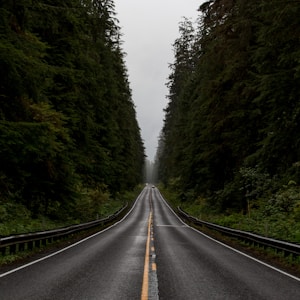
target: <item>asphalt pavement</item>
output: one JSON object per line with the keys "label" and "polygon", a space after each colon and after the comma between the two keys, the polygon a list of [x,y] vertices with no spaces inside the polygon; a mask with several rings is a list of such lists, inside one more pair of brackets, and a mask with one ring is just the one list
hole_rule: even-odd
{"label": "asphalt pavement", "polygon": [[289,275],[257,261],[230,248],[206,236],[183,223],[174,213],[165,202],[157,188],[147,185],[137,199],[131,211],[121,221],[109,228],[51,255],[15,269],[0,271],[0,300],[46,300],[50,299],[67,300],[75,299],[82,300],[126,300],[145,299],[186,300],[240,299],[267,300],[300,300],[300,279]]}

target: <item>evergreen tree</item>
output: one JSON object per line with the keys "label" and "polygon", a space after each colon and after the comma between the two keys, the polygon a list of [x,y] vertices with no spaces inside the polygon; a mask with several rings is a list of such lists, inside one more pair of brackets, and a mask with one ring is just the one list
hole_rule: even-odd
{"label": "evergreen tree", "polygon": [[[167,107],[165,110],[166,115],[164,127],[162,132],[162,136],[165,144],[172,144],[172,147],[166,147],[161,154],[164,161],[164,171],[160,170],[161,175],[163,175],[162,181],[171,176],[180,177],[186,156],[185,145],[187,131],[185,129],[187,126],[188,119],[189,103],[185,97],[183,91],[189,77],[194,71],[195,65],[194,67],[192,52],[194,44],[194,30],[192,22],[185,18],[180,24],[179,29],[181,36],[175,41],[174,46],[175,63],[170,66],[172,72],[170,76],[167,85],[169,88],[169,102]],[[176,161],[176,166],[173,162]]]}
{"label": "evergreen tree", "polygon": [[[259,20],[259,25],[257,37],[257,46],[253,54],[253,61],[255,68],[255,79],[254,83],[257,91],[257,95],[255,101],[262,114],[262,125],[260,129],[260,135],[259,150],[254,154],[255,162],[265,171],[273,175],[278,174],[283,174],[289,169],[293,168],[293,165],[299,161],[299,126],[300,92],[298,87],[300,83],[299,72],[299,61],[300,53],[299,48],[300,22],[299,18],[300,12],[300,8],[299,1],[290,1],[286,2],[278,1],[263,1],[260,5],[261,14]],[[298,182],[300,178],[295,178]]]}
{"label": "evergreen tree", "polygon": [[[298,106],[299,92],[299,1],[284,2],[280,1],[215,0],[204,3],[200,8],[201,13],[196,31],[193,35],[192,43],[183,43],[181,48],[176,46],[181,45],[178,41],[184,41],[188,30],[181,32],[181,36],[174,45],[176,53],[169,84],[170,96],[158,154],[160,175],[164,183],[180,181],[179,185],[184,192],[192,188],[196,196],[202,195],[212,200],[210,204],[224,210],[231,207],[238,209],[245,208],[245,200],[242,194],[242,171],[251,168],[260,173],[283,178],[287,176],[291,179],[299,181],[299,173],[297,169],[299,158],[299,110]],[[186,57],[192,63],[187,72],[182,72],[182,66],[188,66]]]}
{"label": "evergreen tree", "polygon": [[73,0],[63,1],[49,0],[25,1],[7,1],[0,5],[1,22],[0,51],[0,69],[2,81],[0,85],[0,162],[0,188],[1,200],[23,203],[36,215],[42,213],[50,216],[63,218],[76,210],[75,205],[85,197],[83,191],[109,188],[110,193],[114,195],[127,189],[131,189],[141,180],[144,156],[144,150],[132,100],[121,45],[119,28],[115,16],[113,1]]}

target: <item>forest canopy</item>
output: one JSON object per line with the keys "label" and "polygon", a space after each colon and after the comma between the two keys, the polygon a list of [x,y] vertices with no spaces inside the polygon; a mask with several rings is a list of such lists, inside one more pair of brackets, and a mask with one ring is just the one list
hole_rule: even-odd
{"label": "forest canopy", "polygon": [[[142,180],[144,157],[144,148],[131,95],[118,23],[115,14],[113,0],[68,0],[64,1],[52,0],[7,0],[0,3],[0,70],[1,74],[0,91],[0,204],[2,215],[0,223],[13,205],[23,205],[34,216],[41,214],[54,218],[62,219],[71,214],[85,215],[84,204],[93,201],[92,205],[98,205],[103,195],[108,193],[113,199],[120,192],[132,189]],[[78,206],[84,209],[78,211]]]}
{"label": "forest canopy", "polygon": [[197,23],[185,18],[180,25],[180,37],[173,43],[175,57],[167,84],[169,89],[169,102],[165,110],[165,121],[160,137],[156,161],[159,168],[159,179],[168,186],[177,189],[178,193],[184,193],[189,200],[204,199],[211,208],[224,212],[228,210],[247,212],[250,200],[268,199],[268,206],[279,195],[285,194],[281,209],[298,210],[299,217],[300,197],[286,198],[286,190],[290,190],[290,195],[299,194],[300,174],[300,42],[300,1],[258,0],[210,0],[201,5]]}

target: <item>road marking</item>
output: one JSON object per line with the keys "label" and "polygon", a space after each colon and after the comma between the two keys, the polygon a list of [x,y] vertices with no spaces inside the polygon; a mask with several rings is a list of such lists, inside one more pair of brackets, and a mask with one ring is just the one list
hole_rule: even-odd
{"label": "road marking", "polygon": [[[158,283],[157,273],[156,256],[154,242],[154,235],[153,228],[153,224],[152,222],[151,231],[151,235],[150,250],[151,248],[149,262],[150,262],[151,268],[149,272],[149,290],[148,299],[151,300],[159,300]],[[153,221],[153,216],[152,219]]]}
{"label": "road marking", "polygon": [[145,259],[144,266],[143,283],[142,285],[141,300],[159,300],[158,292],[157,267],[155,261],[156,256],[155,251],[154,242],[153,219],[153,211],[152,194],[152,190],[149,198],[150,206],[150,212],[148,220],[148,229],[146,247]]}
{"label": "road marking", "polygon": [[148,223],[148,230],[146,246],[146,250],[144,268],[143,280],[142,289],[141,300],[148,300],[149,284],[149,259],[150,243],[150,239],[151,233],[150,228],[151,230],[152,217],[152,213],[151,211],[149,216]]}

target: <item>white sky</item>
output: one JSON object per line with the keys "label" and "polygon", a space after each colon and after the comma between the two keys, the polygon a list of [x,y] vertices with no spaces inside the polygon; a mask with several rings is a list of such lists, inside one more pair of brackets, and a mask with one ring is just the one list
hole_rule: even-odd
{"label": "white sky", "polygon": [[200,13],[196,11],[205,0],[114,0],[115,8],[121,29],[123,44],[122,48],[126,54],[125,60],[128,71],[130,86],[132,90],[132,98],[135,104],[138,122],[141,129],[141,133],[148,159],[153,162],[157,147],[159,134],[163,126],[164,113],[163,110],[167,104],[166,94],[168,94],[168,90],[165,84],[170,73],[169,64],[174,62],[172,45],[179,36],[178,27],[184,16],[194,21]]}

